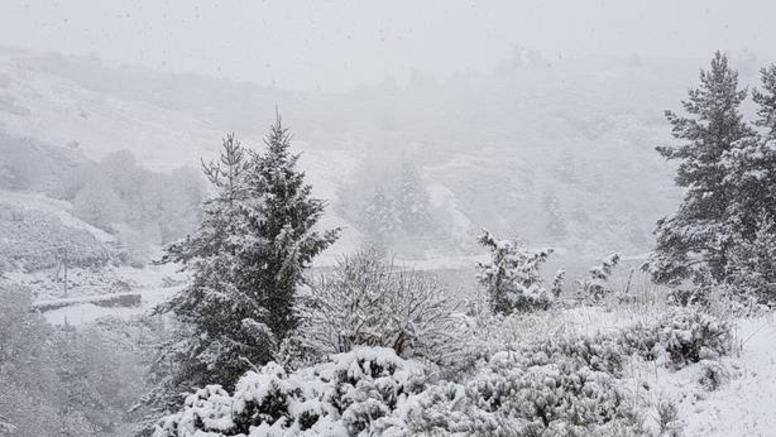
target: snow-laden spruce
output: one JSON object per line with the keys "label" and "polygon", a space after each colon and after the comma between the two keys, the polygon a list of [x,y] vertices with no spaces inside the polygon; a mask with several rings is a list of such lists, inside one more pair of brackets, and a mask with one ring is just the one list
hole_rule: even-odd
{"label": "snow-laden spruce", "polygon": [[595,301],[599,301],[613,292],[607,284],[615,268],[620,263],[620,255],[617,253],[612,253],[602,259],[600,264],[594,266],[588,270],[587,274],[579,283],[585,297]]}
{"label": "snow-laden spruce", "polygon": [[491,310],[495,313],[506,314],[549,308],[553,297],[559,294],[562,286],[563,273],[559,271],[553,282],[553,290],[548,290],[544,287],[543,282],[539,269],[547,260],[552,253],[552,249],[546,249],[535,252],[531,252],[518,242],[509,240],[499,240],[487,230],[483,230],[479,238],[479,243],[490,251],[491,260],[477,264],[479,282],[487,289]]}
{"label": "snow-laden spruce", "polygon": [[665,112],[678,144],[658,147],[658,152],[667,159],[678,161],[675,182],[685,190],[685,197],[677,212],[658,221],[656,233],[657,245],[650,265],[655,281],[680,286],[683,281],[690,280],[702,290],[717,285],[730,286],[738,292],[752,292],[763,300],[772,300],[776,290],[776,263],[769,247],[776,237],[776,137],[776,65],[762,70],[762,89],[753,93],[754,102],[758,105],[757,117],[752,124],[745,120],[741,108],[748,91],[739,88],[737,72],[731,68],[725,55],[717,52],[711,62],[710,70],[700,72],[700,88],[690,90],[688,100],[681,102],[687,115],[681,116],[669,111]]}
{"label": "snow-laden spruce", "polygon": [[296,327],[297,320],[293,312],[297,289],[314,257],[335,241],[339,229],[321,231],[316,224],[324,213],[325,202],[311,196],[312,187],[305,183],[305,174],[296,168],[299,156],[290,152],[290,135],[279,116],[264,139],[266,151],[258,152],[245,148],[231,134],[225,139],[219,160],[203,165],[205,173],[217,192],[204,206],[202,222],[195,234],[169,248],[165,260],[181,262],[193,273],[191,283],[168,302],[158,308],[158,312],[173,314],[182,325],[179,335],[163,347],[158,361],[167,368],[156,380],[158,388],[151,397],[152,404],[161,410],[178,407],[180,393],[215,383],[232,388],[242,373],[252,364],[261,365],[270,361],[284,337]]}

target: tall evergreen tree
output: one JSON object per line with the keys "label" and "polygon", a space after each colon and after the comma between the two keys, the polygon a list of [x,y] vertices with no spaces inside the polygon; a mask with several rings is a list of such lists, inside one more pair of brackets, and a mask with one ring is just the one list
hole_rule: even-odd
{"label": "tall evergreen tree", "polygon": [[739,89],[737,73],[729,67],[727,57],[718,51],[711,62],[710,69],[700,73],[700,87],[689,91],[688,100],[682,102],[686,117],[667,111],[666,116],[672,127],[673,136],[681,143],[670,146],[657,146],[657,151],[666,159],[679,161],[675,179],[677,185],[685,189],[684,199],[679,209],[674,215],[660,219],[656,228],[657,245],[653,258],[653,273],[657,282],[676,283],[688,278],[702,283],[708,278],[719,281],[724,278],[733,237],[729,228],[729,207],[736,199],[736,186],[726,175],[725,158],[743,143],[755,137],[754,131],[743,119],[740,108],[747,94],[746,89]]}
{"label": "tall evergreen tree", "polygon": [[325,211],[326,201],[312,197],[312,186],[305,183],[305,173],[296,169],[300,155],[291,153],[290,135],[287,128],[283,128],[279,114],[264,141],[267,148],[266,153],[253,155],[251,171],[247,173],[245,180],[254,203],[258,206],[258,214],[246,213],[250,229],[257,231],[248,240],[258,237],[262,244],[253,244],[254,249],[248,256],[247,271],[241,275],[245,282],[238,285],[250,289],[259,290],[259,302],[269,310],[267,325],[278,338],[282,338],[297,325],[292,311],[297,286],[303,279],[303,273],[311,264],[314,258],[338,239],[340,228],[320,231],[315,227]]}
{"label": "tall evergreen tree", "polygon": [[385,194],[382,188],[378,187],[366,206],[364,213],[366,221],[366,229],[371,238],[377,243],[381,245],[385,243],[400,227],[399,221],[393,200]]}
{"label": "tall evergreen tree", "polygon": [[546,226],[545,228],[547,236],[555,240],[563,240],[567,235],[567,229],[565,220],[563,216],[558,198],[552,193],[547,193],[542,200],[542,204],[546,220]]}
{"label": "tall evergreen tree", "polygon": [[417,170],[408,160],[403,160],[397,193],[397,210],[402,228],[406,232],[410,234],[415,235],[428,231],[431,225],[430,206],[430,202],[428,194],[423,185]]}
{"label": "tall evergreen tree", "polygon": [[729,206],[730,217],[730,226],[735,232],[735,247],[733,259],[728,269],[729,281],[740,289],[751,291],[768,300],[773,300],[776,296],[776,248],[774,244],[776,240],[776,64],[761,70],[762,89],[753,91],[753,99],[758,106],[757,117],[754,124],[762,130],[760,136],[742,141],[738,147],[728,153],[724,161],[727,179],[737,186],[736,201]]}
{"label": "tall evergreen tree", "polygon": [[173,313],[184,326],[179,335],[171,340],[162,353],[170,376],[157,381],[164,388],[155,396],[170,405],[170,396],[212,383],[232,386],[250,364],[260,365],[270,360],[279,343],[296,324],[292,310],[297,288],[314,257],[335,241],[340,229],[320,231],[315,228],[325,209],[325,202],[311,196],[312,187],[304,182],[305,174],[296,168],[299,155],[290,152],[290,135],[278,116],[264,140],[267,149],[262,153],[243,148],[232,134],[225,139],[219,161],[203,164],[204,172],[218,193],[205,204],[202,223],[194,235],[170,247],[163,261],[181,261],[192,273],[192,282],[167,303],[159,307],[157,311]]}

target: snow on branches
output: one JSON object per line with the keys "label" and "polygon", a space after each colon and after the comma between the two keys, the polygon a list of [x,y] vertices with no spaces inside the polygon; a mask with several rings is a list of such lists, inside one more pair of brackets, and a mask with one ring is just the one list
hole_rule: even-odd
{"label": "snow on branches", "polygon": [[499,240],[487,230],[483,230],[478,240],[480,244],[489,250],[491,258],[488,262],[477,264],[479,282],[486,288],[489,294],[491,310],[496,313],[507,314],[548,308],[551,304],[552,294],[558,294],[561,287],[562,274],[558,274],[553,284],[553,291],[549,291],[544,287],[543,282],[539,269],[547,260],[552,253],[552,249],[546,249],[535,252],[530,251],[516,241],[506,240]]}

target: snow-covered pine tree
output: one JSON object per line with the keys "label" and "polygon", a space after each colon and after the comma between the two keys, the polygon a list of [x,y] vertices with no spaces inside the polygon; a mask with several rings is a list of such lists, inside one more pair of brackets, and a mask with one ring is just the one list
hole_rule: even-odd
{"label": "snow-covered pine tree", "polygon": [[553,193],[548,193],[543,197],[542,204],[545,216],[547,220],[546,225],[546,230],[547,236],[557,241],[567,237],[567,230],[565,220],[562,213],[558,199]]}
{"label": "snow-covered pine tree", "polygon": [[758,118],[754,124],[766,130],[766,135],[768,140],[776,140],[776,64],[772,64],[761,69],[761,74],[762,90],[757,89],[753,90],[753,99],[760,107],[757,111]]}
{"label": "snow-covered pine tree", "polygon": [[282,338],[297,325],[293,313],[297,285],[303,280],[304,271],[309,267],[316,256],[336,241],[340,232],[339,228],[320,231],[316,226],[325,211],[326,201],[312,197],[312,186],[305,182],[305,173],[296,168],[300,155],[291,153],[290,135],[287,128],[283,128],[279,114],[264,141],[268,150],[263,154],[254,154],[251,165],[251,170],[246,176],[247,187],[258,208],[259,214],[246,214],[250,228],[255,230],[260,244],[252,243],[252,237],[246,243],[251,243],[248,259],[254,261],[247,264],[248,270],[242,275],[247,282],[239,285],[251,290],[257,290],[259,301],[269,312],[267,324],[277,338]]}
{"label": "snow-covered pine tree", "polygon": [[751,291],[768,300],[776,299],[776,249],[773,245],[776,241],[776,64],[761,70],[762,90],[753,90],[753,100],[759,106],[754,124],[762,129],[761,135],[739,142],[738,146],[726,154],[724,161],[726,177],[736,188],[736,202],[729,205],[728,210],[730,217],[728,226],[735,234],[733,254],[729,267],[729,282],[743,291]]}
{"label": "snow-covered pine tree", "polygon": [[613,291],[607,284],[614,270],[619,263],[621,258],[619,253],[614,252],[601,259],[601,263],[589,269],[586,277],[579,281],[584,297],[589,298],[596,302],[602,299]]}
{"label": "snow-covered pine tree", "polygon": [[405,159],[402,163],[397,194],[397,210],[399,219],[403,230],[411,235],[417,235],[429,231],[431,224],[430,203],[429,196],[423,184],[416,168],[410,161]]}
{"label": "snow-covered pine tree", "polygon": [[776,303],[776,220],[773,216],[764,214],[756,225],[757,229],[753,235],[741,235],[731,253],[731,261],[728,271],[729,275],[728,282],[739,292],[752,293],[761,300],[767,303]]}
{"label": "snow-covered pine tree", "polygon": [[[551,303],[551,292],[544,287],[542,277],[539,271],[540,266],[545,263],[552,253],[552,249],[546,249],[536,252],[531,252],[516,241],[504,240],[499,240],[488,231],[483,229],[478,242],[490,251],[491,260],[484,263],[477,263],[477,279],[487,290],[491,310],[495,313],[508,315],[514,312],[523,312],[548,308]],[[554,288],[560,289],[562,284],[553,284]],[[561,276],[557,281],[563,281]]]}
{"label": "snow-covered pine tree", "polygon": [[710,70],[700,72],[700,87],[689,91],[688,100],[681,102],[688,116],[681,116],[666,110],[666,117],[671,124],[673,136],[681,143],[670,146],[660,146],[655,149],[666,159],[679,161],[674,182],[685,190],[684,200],[676,213],[658,220],[656,231],[657,243],[651,264],[654,279],[662,283],[677,283],[685,279],[691,279],[698,283],[706,282],[708,277],[718,282],[724,278],[732,238],[727,227],[729,205],[737,201],[735,187],[725,176],[723,158],[741,142],[751,139],[755,134],[743,119],[740,107],[746,96],[746,90],[739,89],[737,72],[731,68],[725,55],[717,51],[711,61]]}
{"label": "snow-covered pine tree", "polygon": [[381,187],[378,187],[366,206],[364,210],[366,222],[366,228],[369,235],[377,244],[382,245],[399,229],[400,225],[395,206],[393,200],[386,195]]}
{"label": "snow-covered pine tree", "polygon": [[259,153],[243,148],[232,134],[225,139],[219,161],[204,165],[205,172],[218,193],[205,204],[202,222],[196,234],[170,247],[164,261],[182,261],[192,273],[192,283],[157,311],[172,313],[192,331],[188,335],[179,336],[166,347],[167,358],[178,363],[171,366],[173,377],[161,382],[178,394],[211,383],[220,383],[230,388],[251,363],[258,365],[269,362],[277,345],[296,322],[292,311],[297,287],[314,257],[335,241],[340,229],[319,232],[315,226],[325,210],[325,202],[311,196],[312,187],[304,182],[304,173],[295,168],[299,156],[290,152],[290,135],[278,116],[264,140],[267,151]]}
{"label": "snow-covered pine tree", "polygon": [[[204,202],[201,221],[195,234],[168,246],[160,263],[179,262],[193,275],[190,284],[167,302],[156,308],[156,313],[172,313],[178,322],[161,344],[148,376],[153,389],[143,400],[148,417],[157,417],[165,411],[179,407],[182,400],[181,394],[212,383],[232,384],[246,368],[246,364],[241,358],[254,362],[265,362],[270,359],[276,339],[269,328],[262,324],[268,312],[246,290],[237,286],[238,276],[243,274],[242,265],[249,261],[243,254],[242,239],[256,234],[256,230],[248,228],[247,214],[259,215],[258,204],[252,197],[245,182],[246,172],[251,171],[247,148],[243,147],[232,133],[223,140],[220,157],[212,162],[202,162],[203,172],[214,189],[215,195]],[[142,424],[139,435],[149,435],[153,430],[153,422]],[[250,328],[262,327],[261,332],[248,332]]]}

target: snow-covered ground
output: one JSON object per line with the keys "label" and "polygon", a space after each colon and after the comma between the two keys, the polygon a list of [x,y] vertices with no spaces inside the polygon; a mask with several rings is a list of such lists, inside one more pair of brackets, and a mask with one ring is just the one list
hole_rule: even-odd
{"label": "snow-covered ground", "polygon": [[[677,371],[654,363],[636,362],[626,368],[626,383],[642,396],[654,403],[662,399],[669,400],[677,405],[686,436],[720,437],[741,436],[772,436],[776,427],[776,416],[772,407],[776,401],[776,347],[772,344],[776,334],[776,317],[769,315],[735,320],[738,351],[718,361],[721,368],[730,377],[719,388],[710,392],[699,383],[705,367],[700,362]],[[655,322],[668,308],[663,303],[646,302],[642,304],[595,307],[585,306],[531,315],[516,321],[503,332],[497,333],[501,341],[518,344],[546,336],[572,332],[590,334],[611,332],[637,322]],[[46,318],[52,324],[85,325],[107,316],[129,319],[140,316],[182,288],[185,277],[176,271],[176,266],[149,266],[143,269],[119,268],[113,272],[132,285],[132,291],[141,294],[142,305],[127,308],[98,306],[86,301],[44,313]],[[438,267],[447,263],[433,263],[428,266],[418,265],[417,267]]]}
{"label": "snow-covered ground", "polygon": [[[670,400],[677,405],[686,437],[776,436],[776,347],[773,340],[776,336],[776,317],[772,314],[759,317],[738,319],[734,321],[736,328],[736,344],[741,348],[732,354],[721,358],[717,363],[728,378],[715,390],[710,391],[701,385],[700,380],[704,370],[704,364],[696,363],[677,371],[654,363],[636,363],[626,369],[628,380],[633,382],[633,390],[655,402],[661,399]],[[555,332],[559,330],[586,333],[606,332],[640,321],[648,322],[659,317],[661,310],[659,306],[648,311],[649,307],[638,308],[624,307],[608,311],[598,307],[582,307],[564,311],[561,315],[535,324],[528,331],[532,337],[538,332]]]}
{"label": "snow-covered ground", "polygon": [[657,377],[657,386],[678,403],[680,416],[685,421],[685,436],[725,437],[738,436],[776,436],[776,351],[774,344],[776,336],[776,319],[771,315],[766,317],[739,320],[737,336],[742,345],[739,353],[720,359],[723,369],[730,373],[730,380],[714,391],[709,392],[701,388],[698,383],[702,369],[698,364],[674,373],[664,370]]}

